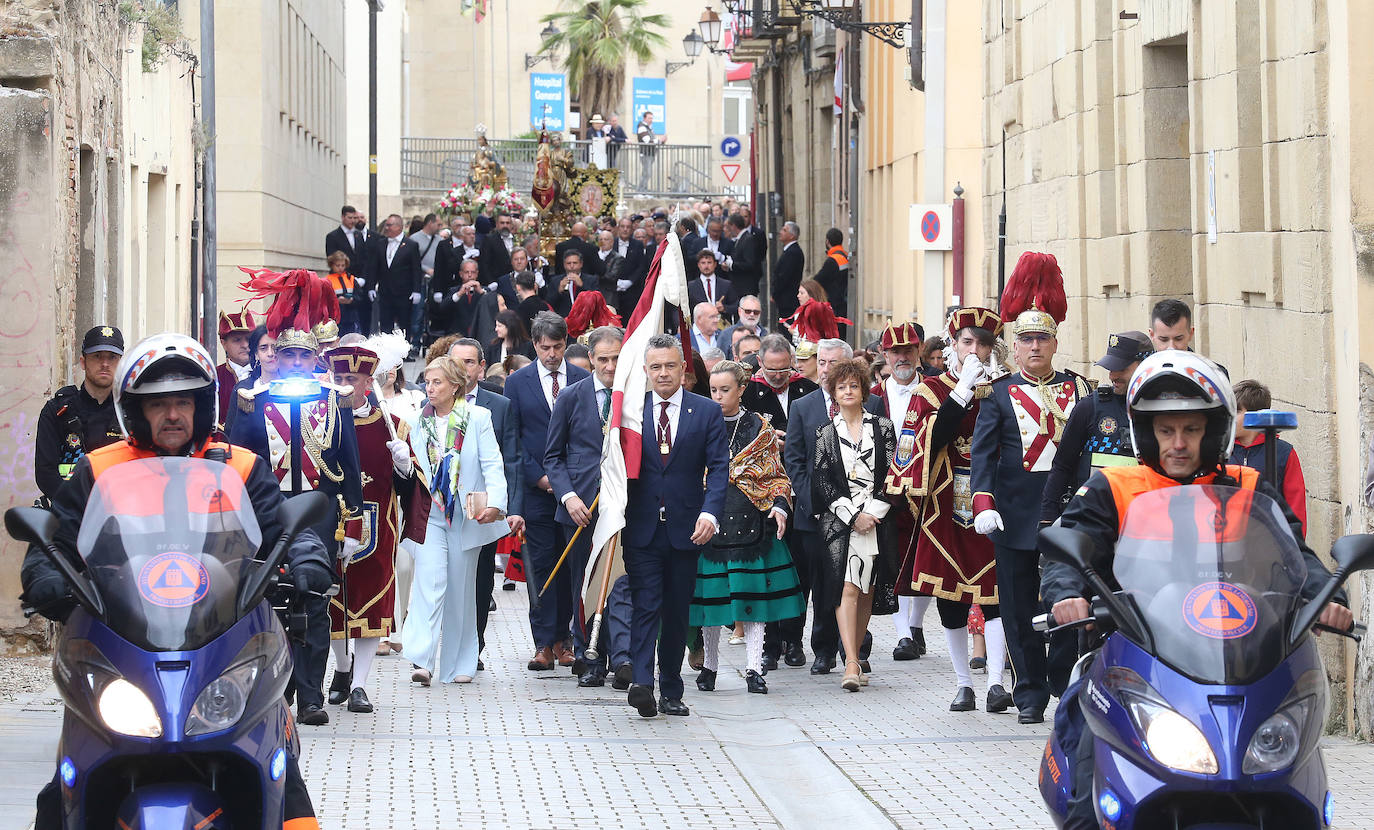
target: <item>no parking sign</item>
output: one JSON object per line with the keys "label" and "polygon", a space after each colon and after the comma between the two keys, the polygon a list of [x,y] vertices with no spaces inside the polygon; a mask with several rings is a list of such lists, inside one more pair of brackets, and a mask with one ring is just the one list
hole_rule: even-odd
{"label": "no parking sign", "polygon": [[911,204],[910,208],[909,223],[909,249],[914,250],[952,250],[952,240],[951,206],[947,204]]}

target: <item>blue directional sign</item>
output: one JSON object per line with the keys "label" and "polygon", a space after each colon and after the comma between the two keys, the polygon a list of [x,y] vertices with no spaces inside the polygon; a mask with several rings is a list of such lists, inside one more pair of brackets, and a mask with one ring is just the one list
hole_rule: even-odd
{"label": "blue directional sign", "polygon": [[567,81],[563,73],[530,73],[530,124],[532,128],[539,129],[546,126],[549,130],[560,131],[566,129]]}
{"label": "blue directional sign", "polygon": [[733,158],[739,155],[742,149],[742,145],[739,139],[732,136],[723,139],[720,145],[721,153],[728,158]]}
{"label": "blue directional sign", "polygon": [[666,131],[666,81],[662,78],[633,77],[632,82],[632,102],[636,125],[641,119],[646,109],[654,114],[653,131],[655,135],[664,135]]}

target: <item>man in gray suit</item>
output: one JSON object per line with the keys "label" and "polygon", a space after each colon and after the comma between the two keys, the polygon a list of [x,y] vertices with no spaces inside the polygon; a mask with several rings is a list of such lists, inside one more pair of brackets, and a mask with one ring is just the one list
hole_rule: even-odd
{"label": "man in gray suit", "polygon": [[[464,397],[469,404],[483,407],[491,413],[493,426],[508,482],[518,481],[519,471],[518,432],[514,418],[510,416],[510,403],[505,397],[478,384],[485,375],[486,366],[483,349],[479,342],[468,337],[457,341],[450,347],[449,356],[463,364],[469,384]],[[481,549],[477,570],[477,587],[476,596],[479,656],[485,645],[485,632],[493,595],[497,541]],[[513,534],[523,529],[522,506],[523,488],[508,484],[509,494],[508,514],[506,520]],[[478,668],[483,670],[484,666],[479,658]]]}

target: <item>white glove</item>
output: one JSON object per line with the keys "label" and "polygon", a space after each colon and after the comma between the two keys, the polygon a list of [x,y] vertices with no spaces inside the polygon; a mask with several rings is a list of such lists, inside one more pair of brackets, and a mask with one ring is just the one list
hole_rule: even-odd
{"label": "white glove", "polygon": [[627,279],[617,279],[617,290],[622,292],[629,290],[632,285],[631,281]]}
{"label": "white glove", "polygon": [[538,287],[542,289],[546,286],[546,282],[541,272],[536,272],[535,275],[536,282]]}
{"label": "white glove", "polygon": [[984,535],[988,535],[994,531],[1001,531],[1005,529],[999,512],[995,510],[983,510],[974,517],[974,528],[977,533]]}
{"label": "white glove", "polygon": [[362,542],[356,539],[345,537],[342,542],[338,558],[346,566],[352,563],[355,556],[362,546]]}
{"label": "white glove", "polygon": [[486,290],[493,291],[497,290],[498,286],[497,282],[493,282],[486,285]]}
{"label": "white glove", "polygon": [[357,288],[361,288],[365,286],[366,282],[365,278],[359,277],[355,277],[355,285]]}
{"label": "white glove", "polygon": [[413,466],[409,446],[406,441],[396,439],[385,443],[391,453],[393,461],[393,466],[397,473],[403,476],[409,476],[413,470]]}
{"label": "white glove", "polygon": [[375,302],[377,298],[377,292],[374,288],[368,292],[369,300]]}
{"label": "white glove", "polygon": [[434,303],[438,303],[442,302],[443,297],[442,292],[436,292],[432,294]]}
{"label": "white glove", "polygon": [[410,300],[411,304],[415,304],[419,302],[421,298],[420,292],[412,292],[410,295]]}
{"label": "white glove", "polygon": [[975,385],[986,376],[986,367],[978,358],[976,354],[970,353],[965,359],[959,370],[959,379],[953,394],[960,403],[967,406],[973,395]]}

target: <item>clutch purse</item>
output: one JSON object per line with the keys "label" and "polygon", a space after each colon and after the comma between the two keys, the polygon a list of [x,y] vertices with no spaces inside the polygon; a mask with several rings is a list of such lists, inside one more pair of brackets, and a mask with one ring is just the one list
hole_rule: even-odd
{"label": "clutch purse", "polygon": [[488,494],[484,491],[468,493],[465,499],[465,512],[468,519],[475,520],[488,508]]}

